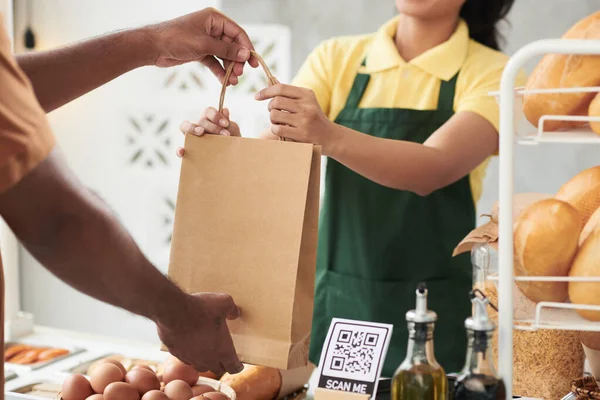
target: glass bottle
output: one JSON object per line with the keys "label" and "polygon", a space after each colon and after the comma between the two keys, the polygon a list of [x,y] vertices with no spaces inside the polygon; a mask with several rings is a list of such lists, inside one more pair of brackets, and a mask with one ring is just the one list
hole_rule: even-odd
{"label": "glass bottle", "polygon": [[489,320],[486,307],[489,302],[488,298],[480,298],[472,294],[473,312],[473,317],[467,319],[465,323],[467,331],[468,344],[465,365],[456,382],[454,394],[454,400],[504,400],[506,396],[504,384],[495,371],[491,346],[491,340],[495,330],[495,324]]}
{"label": "glass bottle", "polygon": [[447,400],[448,385],[446,375],[443,369],[436,360],[434,354],[433,336],[434,326],[437,319],[436,313],[427,309],[427,290],[424,284],[420,284],[416,292],[416,309],[407,312],[406,317],[409,333],[409,338],[406,358],[398,368],[392,380],[392,400]]}

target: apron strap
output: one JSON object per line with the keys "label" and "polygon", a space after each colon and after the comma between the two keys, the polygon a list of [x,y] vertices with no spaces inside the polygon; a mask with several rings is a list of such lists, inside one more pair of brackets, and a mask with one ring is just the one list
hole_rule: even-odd
{"label": "apron strap", "polygon": [[458,73],[448,81],[441,81],[437,110],[446,110],[453,111],[454,100],[455,94],[455,90]]}
{"label": "apron strap", "polygon": [[[346,103],[345,108],[358,108],[359,104],[366,89],[370,80],[370,75],[368,74],[357,73],[352,87],[347,99]],[[361,65],[363,68],[366,64],[366,58],[362,61]]]}

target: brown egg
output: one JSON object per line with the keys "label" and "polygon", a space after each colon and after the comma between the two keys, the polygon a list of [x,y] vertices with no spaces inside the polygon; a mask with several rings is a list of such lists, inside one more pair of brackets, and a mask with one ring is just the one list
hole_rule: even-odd
{"label": "brown egg", "polygon": [[95,393],[104,393],[105,388],[110,384],[116,382],[121,382],[124,378],[123,374],[119,368],[115,365],[111,363],[103,363],[95,368],[90,377],[91,386]]}
{"label": "brown egg", "polygon": [[104,393],[104,400],[140,400],[140,395],[134,387],[129,384],[122,382],[113,382],[106,387]]}
{"label": "brown egg", "polygon": [[204,399],[213,400],[230,400],[230,398],[224,394],[220,392],[209,392],[211,393],[207,393],[203,394]]}
{"label": "brown egg", "polygon": [[104,398],[105,397],[101,394],[93,394],[93,395],[86,398],[86,400],[103,400]]}
{"label": "brown egg", "polygon": [[206,393],[212,392],[216,389],[208,385],[200,384],[192,387],[192,392],[194,396],[198,396],[203,394]]}
{"label": "brown egg", "polygon": [[97,361],[88,368],[87,375],[91,375],[95,369],[96,368],[100,365],[101,365],[105,363],[109,363],[114,365],[118,367],[121,371],[124,376],[127,372],[126,368],[124,367],[122,363],[116,360],[108,358],[104,359],[102,359],[98,361]]}
{"label": "brown egg", "polygon": [[168,396],[164,393],[158,390],[153,390],[148,392],[143,396],[141,400],[170,400]]}
{"label": "brown egg", "polygon": [[93,393],[92,388],[89,382],[86,377],[80,374],[76,374],[70,376],[66,378],[62,385],[61,394],[63,400],[83,400],[92,395]]}
{"label": "brown egg", "polygon": [[155,373],[150,370],[148,370],[141,368],[136,368],[126,374],[125,378],[125,382],[129,383],[137,390],[140,395],[143,395],[149,391],[154,390],[160,390],[160,383]]}
{"label": "brown egg", "polygon": [[191,387],[185,382],[181,380],[175,380],[170,382],[166,385],[164,389],[164,393],[168,396],[170,400],[189,400],[193,395]]}
{"label": "brown egg", "polygon": [[149,366],[148,365],[138,364],[133,367],[132,370],[137,369],[144,369],[152,372],[156,374],[156,371]]}
{"label": "brown egg", "polygon": [[166,367],[166,365],[169,365],[175,363],[183,364],[183,362],[176,357],[172,355],[169,355],[165,361],[164,363]]}
{"label": "brown egg", "polygon": [[166,366],[162,375],[163,381],[167,384],[175,380],[182,380],[191,386],[196,384],[198,380],[198,372],[191,366],[184,364],[180,362],[175,362]]}

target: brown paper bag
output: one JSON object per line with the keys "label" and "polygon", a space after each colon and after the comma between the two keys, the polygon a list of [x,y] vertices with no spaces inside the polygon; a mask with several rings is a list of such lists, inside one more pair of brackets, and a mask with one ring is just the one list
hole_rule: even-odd
{"label": "brown paper bag", "polygon": [[[176,208],[169,274],[171,278],[187,292],[221,292],[230,294],[241,308],[242,316],[229,324],[236,350],[242,362],[286,370],[307,366],[313,308],[320,184],[320,147],[309,144],[207,135],[200,137],[188,135],[186,139]],[[276,82],[266,68],[271,83]]]}

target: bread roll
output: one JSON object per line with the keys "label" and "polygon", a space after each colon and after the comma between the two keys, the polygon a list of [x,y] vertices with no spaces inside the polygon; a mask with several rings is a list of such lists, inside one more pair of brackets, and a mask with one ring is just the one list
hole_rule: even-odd
{"label": "bread roll", "polygon": [[[574,259],[569,275],[573,277],[600,277],[600,251],[598,251],[600,244],[600,230],[596,230],[586,240]],[[569,282],[568,287],[568,291],[571,302],[575,304],[600,305],[600,282]],[[593,321],[600,321],[600,311],[580,310],[576,310],[579,315],[586,319]]]}
{"label": "bread roll", "polygon": [[278,369],[249,365],[245,365],[244,369],[241,373],[234,375],[226,374],[221,378],[221,382],[230,386],[236,392],[237,400],[271,400],[276,398],[279,392],[281,385],[281,376]]}
{"label": "bread roll", "polygon": [[[588,114],[589,116],[600,117],[600,93],[597,93],[593,100],[592,101],[589,106]],[[600,122],[590,122],[590,123],[591,130],[600,135]]]}
{"label": "bread roll", "polygon": [[[527,90],[537,89],[564,88],[592,86],[600,86],[600,56],[557,54],[547,54],[536,67],[530,76],[526,85]],[[594,97],[594,93],[546,93],[542,94],[526,94],[523,99],[523,109],[527,119],[537,127],[540,118],[544,115],[574,115],[581,114],[581,109],[585,110]],[[577,23],[562,36],[566,39],[600,39],[600,11],[583,19]],[[544,127],[546,131],[553,131],[559,129],[570,128],[581,124],[563,121],[546,121]]]}
{"label": "bread roll", "polygon": [[[554,197],[550,194],[532,193],[518,193],[513,196],[513,220],[515,222],[525,208],[534,203],[541,200]],[[490,218],[493,222],[498,223],[499,219],[499,202],[497,201],[493,205]]]}
{"label": "bread roll", "polygon": [[[577,210],[565,202],[554,199],[545,199],[532,204],[523,211],[514,226],[514,276],[566,276],[578,246],[578,241],[581,228],[581,217]],[[552,301],[561,302],[567,300],[567,282],[539,282],[517,281],[517,285],[524,295],[534,302],[545,301]]]}
{"label": "bread roll", "polygon": [[579,246],[581,247],[585,241],[589,236],[589,235],[597,229],[600,222],[600,206],[592,215],[587,222],[584,227],[580,235],[579,242]]}
{"label": "bread roll", "polygon": [[582,219],[582,229],[593,214],[600,205],[600,166],[596,166],[585,170],[575,176],[567,182],[560,188],[555,197],[570,204],[581,213]]}

